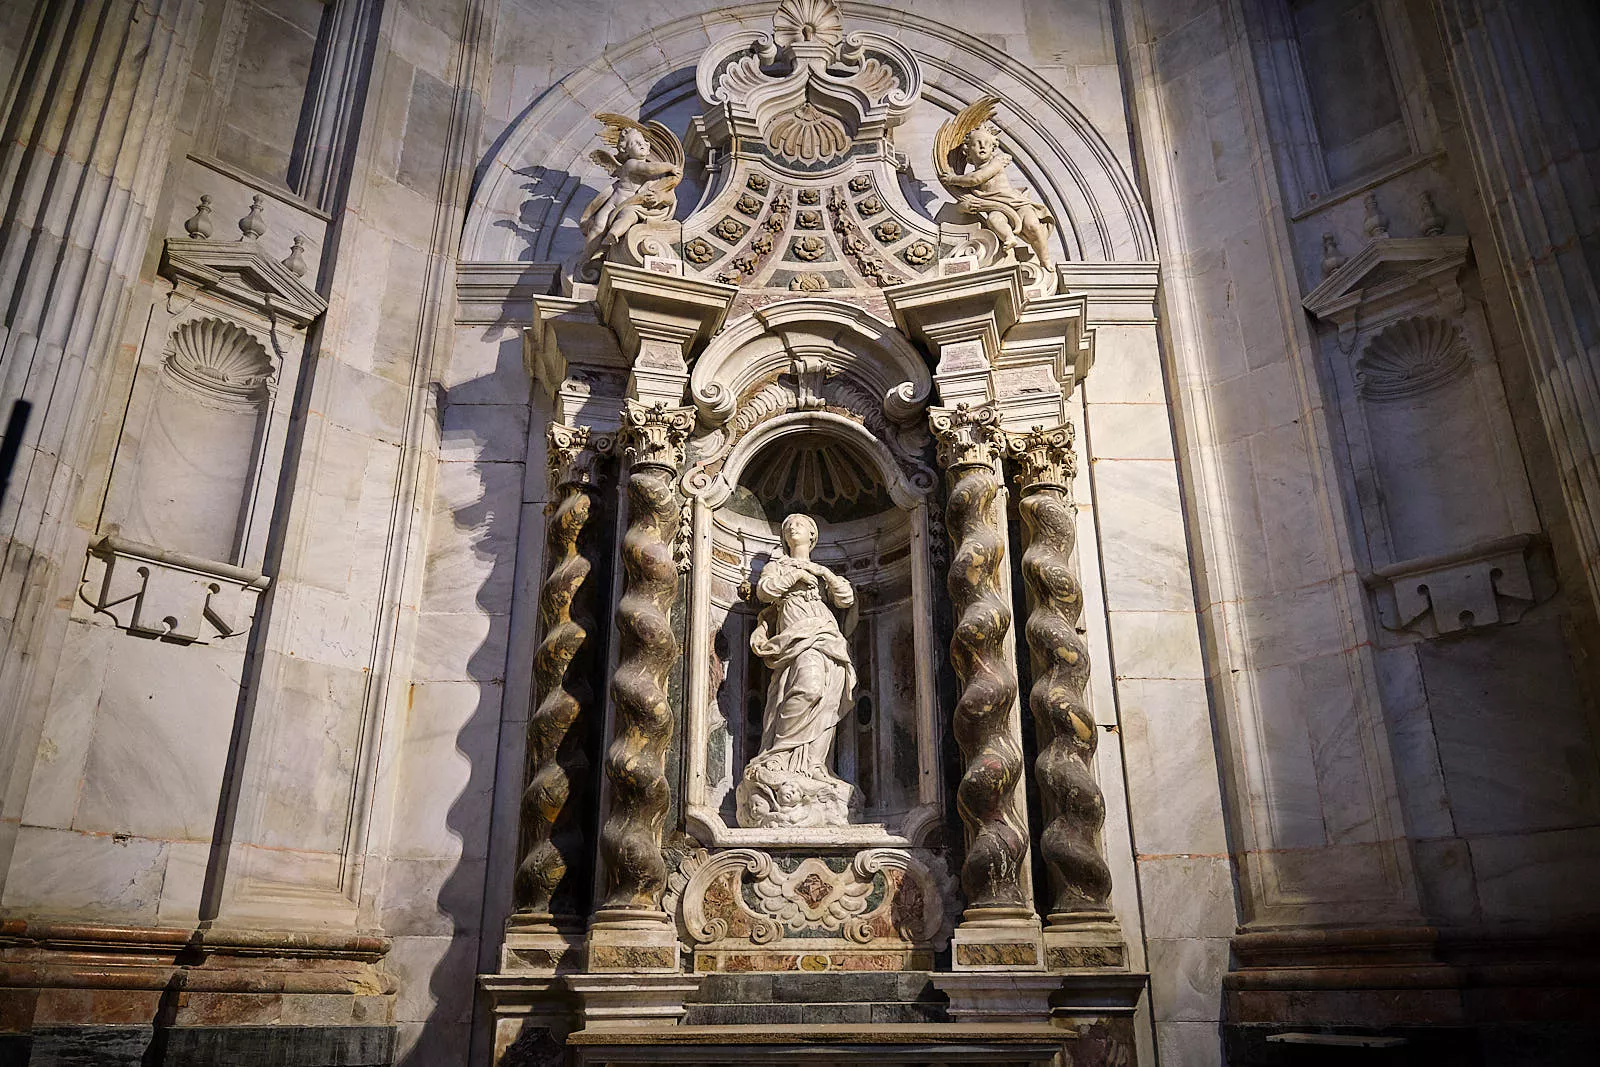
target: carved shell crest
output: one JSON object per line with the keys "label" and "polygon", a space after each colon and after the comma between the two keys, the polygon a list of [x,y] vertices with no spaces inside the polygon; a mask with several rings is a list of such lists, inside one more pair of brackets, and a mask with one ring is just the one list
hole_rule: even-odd
{"label": "carved shell crest", "polygon": [[850,146],[850,137],[841,122],[807,102],[776,119],[767,133],[767,145],[786,160],[809,164],[832,158],[844,152]]}
{"label": "carved shell crest", "polygon": [[1370,340],[1356,364],[1355,373],[1358,389],[1365,398],[1379,401],[1410,397],[1440,386],[1464,367],[1468,357],[1466,342],[1454,325],[1433,317],[1404,319],[1386,327]]}
{"label": "carved shell crest", "polygon": [[263,345],[251,334],[239,326],[216,319],[208,318],[185,323],[175,331],[169,343],[167,365],[174,375],[184,382],[210,394],[243,399],[258,399],[273,373],[272,361]]}
{"label": "carved shell crest", "polygon": [[844,35],[842,14],[834,0],[783,0],[774,16],[773,23],[774,30],[773,39],[781,48],[798,42],[815,41],[829,47],[835,47],[842,42]]}

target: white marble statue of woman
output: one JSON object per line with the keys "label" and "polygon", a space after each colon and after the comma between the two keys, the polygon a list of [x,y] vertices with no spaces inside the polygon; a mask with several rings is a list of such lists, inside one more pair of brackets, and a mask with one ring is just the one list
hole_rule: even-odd
{"label": "white marble statue of woman", "polygon": [[[748,764],[736,794],[739,823],[746,827],[815,827],[848,825],[853,788],[828,769],[836,728],[852,706],[856,677],[846,637],[855,620],[855,593],[849,581],[809,558],[820,534],[815,519],[795,513],[782,520],[781,533],[786,551],[778,551],[763,568],[755,594],[765,604],[751,638],[751,648],[771,670],[759,753]],[[834,609],[846,612],[843,628]]]}

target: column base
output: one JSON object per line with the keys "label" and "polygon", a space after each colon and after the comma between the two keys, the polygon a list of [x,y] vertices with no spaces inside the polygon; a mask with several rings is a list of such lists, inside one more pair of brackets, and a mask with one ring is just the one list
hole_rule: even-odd
{"label": "column base", "polygon": [[617,972],[587,975],[568,975],[562,981],[579,998],[584,1029],[601,1030],[676,1026],[686,1014],[685,1000],[699,989],[702,976],[674,974]]}
{"label": "column base", "polygon": [[501,956],[501,974],[553,974],[579,971],[583,970],[586,939],[582,929],[555,924],[549,915],[531,914],[513,914],[508,921]]}
{"label": "column base", "polygon": [[1118,923],[1108,914],[1054,913],[1049,916],[1043,931],[1045,966],[1051,971],[1093,968],[1124,969],[1127,965],[1127,948]]}
{"label": "column base", "polygon": [[952,970],[957,971],[997,971],[1001,972],[1042,971],[1045,965],[1041,924],[1037,916],[1026,908],[968,908],[951,936]]}
{"label": "column base", "polygon": [[674,923],[665,912],[644,909],[610,908],[596,911],[590,924],[585,950],[586,970],[591,973],[639,974],[644,973],[678,973],[680,947]]}

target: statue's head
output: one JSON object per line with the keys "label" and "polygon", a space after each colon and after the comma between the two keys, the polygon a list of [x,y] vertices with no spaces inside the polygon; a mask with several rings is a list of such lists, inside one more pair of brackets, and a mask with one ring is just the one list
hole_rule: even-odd
{"label": "statue's head", "polygon": [[[808,554],[818,541],[819,529],[816,521],[806,514],[793,513],[783,519],[780,528],[781,535],[785,546],[791,554]],[[805,549],[799,548],[802,543]]]}
{"label": "statue's head", "polygon": [[617,145],[619,158],[624,161],[648,158],[651,147],[641,131],[630,127],[625,127],[620,132]]}
{"label": "statue's head", "polygon": [[998,129],[990,123],[983,123],[968,133],[963,141],[963,148],[970,164],[982,165],[991,159],[999,147]]}

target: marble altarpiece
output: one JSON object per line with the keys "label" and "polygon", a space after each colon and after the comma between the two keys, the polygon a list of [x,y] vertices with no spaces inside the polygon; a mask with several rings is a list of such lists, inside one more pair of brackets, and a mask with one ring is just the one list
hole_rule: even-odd
{"label": "marble altarpiece", "polygon": [[[1075,548],[1073,391],[1094,362],[1087,296],[1065,284],[1054,215],[1016,177],[993,96],[964,107],[938,131],[931,168],[955,200],[931,218],[908,199],[893,134],[923,90],[918,58],[888,38],[848,30],[835,4],[785,0],[769,33],[738,33],[712,44],[696,70],[702,110],[682,144],[660,123],[599,112],[594,160],[612,176],[578,217],[583,243],[562,267],[563,296],[538,298],[526,345],[530,373],[554,404],[548,436],[552,492],[517,896],[499,974],[482,979],[495,1003],[502,1050],[544,1026],[608,1062],[608,1032],[681,1022],[704,974],[898,972],[928,976],[950,1007],[918,1040],[962,1040],[949,1026],[1004,1023],[1012,1057],[1049,1059],[1066,1039],[1110,1042],[1131,1056],[1130,1016],[1144,977],[1130,970],[1099,835],[1104,817]],[[702,160],[708,176],[698,207],[674,222],[686,158]]]}

